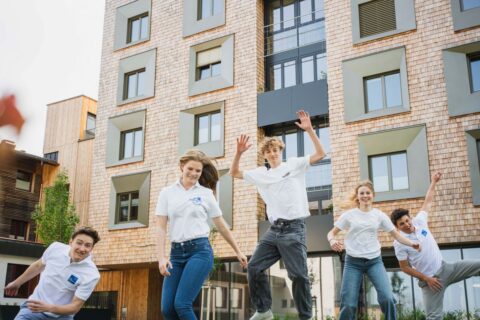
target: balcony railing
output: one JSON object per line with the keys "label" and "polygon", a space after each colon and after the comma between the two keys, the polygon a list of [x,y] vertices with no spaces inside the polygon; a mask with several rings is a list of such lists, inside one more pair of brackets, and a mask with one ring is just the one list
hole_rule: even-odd
{"label": "balcony railing", "polygon": [[265,49],[264,47],[265,57],[275,54],[315,43],[325,41],[325,27],[323,15],[321,19],[316,17],[320,16],[319,12],[324,10],[317,10],[305,15],[299,16],[273,24],[268,25],[264,27]]}

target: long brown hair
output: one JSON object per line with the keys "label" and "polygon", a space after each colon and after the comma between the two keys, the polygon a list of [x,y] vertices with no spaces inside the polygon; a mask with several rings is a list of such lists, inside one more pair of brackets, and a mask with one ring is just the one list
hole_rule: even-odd
{"label": "long brown hair", "polygon": [[357,198],[358,190],[362,187],[366,187],[370,189],[372,192],[374,196],[375,193],[373,183],[369,180],[365,180],[360,182],[356,185],[356,186],[350,193],[346,199],[341,203],[340,208],[345,210],[355,208],[359,206],[359,202]]}
{"label": "long brown hair", "polygon": [[216,192],[216,185],[219,179],[219,175],[217,170],[214,164],[210,158],[203,152],[199,150],[195,149],[191,149],[186,152],[183,156],[181,156],[179,160],[180,166],[184,166],[188,161],[196,161],[202,163],[203,168],[202,169],[202,173],[198,181],[201,185],[210,189]]}

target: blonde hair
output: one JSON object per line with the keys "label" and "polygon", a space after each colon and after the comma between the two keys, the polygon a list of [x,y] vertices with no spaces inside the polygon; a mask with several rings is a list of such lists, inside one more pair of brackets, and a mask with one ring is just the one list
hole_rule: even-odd
{"label": "blonde hair", "polygon": [[340,208],[344,210],[349,209],[355,208],[359,206],[359,202],[357,197],[358,191],[361,187],[366,187],[372,191],[373,195],[375,194],[373,183],[369,180],[365,180],[360,182],[356,185],[356,186],[350,193],[346,199],[340,204]]}
{"label": "blonde hair", "polygon": [[202,163],[202,173],[198,181],[201,185],[210,189],[216,192],[216,185],[219,179],[219,175],[217,170],[214,164],[210,158],[203,152],[199,150],[195,149],[191,149],[186,152],[183,156],[181,156],[179,160],[180,166],[184,166],[187,162],[192,161],[196,161]]}
{"label": "blonde hair", "polygon": [[281,151],[285,148],[285,144],[281,140],[276,137],[265,137],[260,144],[259,148],[262,155],[269,149],[270,149],[274,147],[278,147],[280,150]]}

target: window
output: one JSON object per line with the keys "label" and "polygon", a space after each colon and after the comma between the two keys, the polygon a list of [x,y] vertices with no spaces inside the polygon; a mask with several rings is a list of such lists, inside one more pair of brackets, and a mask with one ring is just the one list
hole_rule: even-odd
{"label": "window", "polygon": [[415,29],[416,25],[415,8],[413,0],[351,0],[352,20],[352,27],[353,43],[355,44],[396,34]]}
{"label": "window", "polygon": [[223,6],[222,1],[220,0],[198,0],[198,20],[200,20],[208,18],[208,17],[216,15],[221,14]]}
{"label": "window", "polygon": [[18,189],[27,191],[31,191],[32,180],[33,176],[32,173],[27,172],[19,170],[17,172],[16,179],[16,183],[15,187]]}
{"label": "window", "polygon": [[211,157],[219,157],[224,155],[224,102],[221,101],[184,110],[180,112],[180,121],[179,125],[182,129],[179,134],[179,147],[178,152],[180,156],[188,150],[194,148],[199,149]]}
{"label": "window", "polygon": [[[9,283],[13,281],[23,274],[29,266],[20,264],[7,263],[7,268],[5,282],[5,287]],[[27,298],[33,291],[33,280],[31,280],[21,286],[16,296],[9,296],[5,295],[6,298]]]}
{"label": "window", "polygon": [[383,201],[403,199],[423,197],[427,192],[430,181],[430,174],[427,148],[426,129],[425,125],[418,125],[414,126],[387,130],[358,135],[359,155],[360,180],[371,179],[374,185],[376,193],[376,201]]}
{"label": "window", "polygon": [[450,0],[450,5],[452,13],[453,26],[453,30],[457,31],[473,27],[480,25],[480,0]]}
{"label": "window", "polygon": [[461,10],[463,11],[472,9],[476,8],[480,8],[480,0],[460,0],[461,4]]}
{"label": "window", "polygon": [[151,0],[136,0],[116,8],[115,26],[114,35],[114,49],[116,50],[128,47],[137,43],[148,40],[150,36]]}
{"label": "window", "polygon": [[148,12],[147,12],[138,16],[128,19],[127,43],[131,43],[136,42],[142,40],[148,39],[149,34],[148,33],[148,25],[149,21]]}
{"label": "window", "polygon": [[475,52],[477,53],[470,54],[468,55],[469,65],[469,70],[471,87],[471,91],[474,92],[480,91],[480,52]]}
{"label": "window", "polygon": [[124,100],[128,99],[143,95],[145,90],[145,68],[138,70],[125,74],[125,79]]}
{"label": "window", "polygon": [[302,83],[307,83],[312,82],[318,80],[326,79],[327,75],[326,64],[326,55],[324,52],[323,54],[319,54],[307,56],[301,58],[302,72]]}
{"label": "window", "polygon": [[480,205],[480,128],[477,129],[466,131],[467,152],[470,177],[472,192],[472,201],[474,205]]}
{"label": "window", "polygon": [[203,80],[208,78],[217,76],[221,75],[221,47],[217,47],[206,51],[198,52],[197,55],[197,73],[196,80]]}
{"label": "window", "polygon": [[112,177],[110,194],[109,221],[109,229],[113,230],[143,227],[148,226],[149,220],[149,205],[150,183],[150,172],[143,172],[138,173]]}
{"label": "window", "polygon": [[395,0],[374,0],[372,1],[366,2],[359,5],[360,31],[360,37],[365,37],[391,31],[396,29],[395,6]]}
{"label": "window", "polygon": [[28,236],[28,222],[16,220],[11,220],[9,238],[21,240],[27,240]]}
{"label": "window", "polygon": [[271,68],[270,80],[271,82],[269,87],[274,90],[278,90],[278,89],[290,87],[296,85],[296,60],[291,60],[293,61],[288,61],[281,63],[273,65]]}
{"label": "window", "polygon": [[49,159],[47,160],[56,161],[57,163],[58,159],[58,151],[54,151],[56,152],[52,152],[44,154],[44,158]]}
{"label": "window", "polygon": [[144,151],[145,127],[145,110],[142,110],[133,112],[109,118],[107,127],[106,154],[106,167],[111,166],[135,162],[143,160]]}
{"label": "window", "polygon": [[127,159],[134,157],[139,157],[142,155],[143,137],[143,132],[142,128],[137,128],[135,129],[121,132],[120,160]]}
{"label": "window", "polygon": [[282,299],[282,307],[283,309],[288,308],[288,300],[286,299]]}
{"label": "window", "polygon": [[95,133],[96,123],[96,115],[95,115],[91,113],[87,113],[86,130],[88,133],[93,134]]}
{"label": "window", "polygon": [[242,302],[243,294],[243,289],[241,288],[231,288],[231,308],[234,309],[241,309],[243,306],[243,300]]}
{"label": "window", "polygon": [[[460,46],[449,48],[443,50],[443,57],[444,73],[448,104],[449,116],[457,116],[480,112],[480,41],[471,43],[467,43]],[[480,7],[479,9],[479,20],[480,18]]]}
{"label": "window", "polygon": [[344,106],[345,110],[344,116],[346,122],[351,122],[410,111],[408,92],[407,72],[405,50],[403,47],[393,49],[347,60],[342,63],[343,75]]}
{"label": "window", "polygon": [[367,109],[366,112],[370,112],[386,108],[396,107],[402,105],[401,90],[400,71],[394,71],[394,72],[376,76],[369,77],[364,79],[364,85],[366,104]]}
{"label": "window", "polygon": [[120,60],[118,75],[118,81],[117,104],[119,105],[148,98],[154,96],[155,69],[156,55],[156,49],[148,51],[125,58]]}
{"label": "window", "polygon": [[325,40],[324,15],[323,0],[278,0],[266,2],[266,14],[264,31],[265,45],[265,56],[320,42]]}
{"label": "window", "polygon": [[122,222],[137,221],[138,217],[139,192],[137,190],[136,192],[132,192],[120,194],[119,193],[117,203],[118,205],[118,222]]}
{"label": "window", "polygon": [[388,191],[408,189],[408,173],[406,152],[403,153],[375,156],[370,157],[370,168],[371,180],[374,185],[375,192],[384,192]]}
{"label": "window", "polygon": [[199,115],[196,116],[196,128],[195,145],[215,141],[219,141],[221,137],[221,128],[220,124],[221,116],[219,109],[218,111],[211,113]]}

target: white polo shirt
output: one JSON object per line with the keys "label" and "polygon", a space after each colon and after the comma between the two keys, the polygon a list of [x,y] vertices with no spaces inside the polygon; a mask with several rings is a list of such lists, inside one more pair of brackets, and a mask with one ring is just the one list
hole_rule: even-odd
{"label": "white polo shirt", "polygon": [[428,215],[426,211],[421,211],[412,219],[412,223],[416,230],[410,234],[400,231],[400,233],[409,239],[414,242],[420,243],[421,247],[421,251],[419,252],[412,248],[404,245],[395,240],[394,243],[393,242],[396,256],[399,261],[408,260],[409,264],[418,271],[431,278],[440,268],[442,264],[442,256],[438,245],[428,227]]}
{"label": "white polo shirt", "polygon": [[160,191],[156,209],[156,215],[161,216],[167,216],[170,224],[170,230],[169,237],[172,242],[181,242],[203,237],[208,237],[210,230],[210,219],[223,215],[211,189],[202,186],[197,182],[194,186],[187,190],[183,186],[178,179],[178,181]]}
{"label": "white polo shirt", "polygon": [[256,186],[267,207],[267,213],[269,221],[273,224],[279,218],[290,220],[308,217],[310,214],[306,190],[305,174],[310,165],[310,156],[296,158],[289,158],[286,162],[282,162],[278,167],[269,169],[263,166],[252,170],[244,171],[243,177],[246,182]]}
{"label": "white polo shirt", "polygon": [[[88,299],[100,278],[99,271],[89,256],[79,262],[71,262],[71,258],[69,254],[71,247],[63,243],[53,242],[45,251],[42,256],[42,262],[45,266],[45,270],[41,273],[39,282],[33,293],[28,299],[40,300],[50,304],[61,305],[65,305],[71,303],[74,296],[84,301]],[[48,313],[50,316],[59,317],[59,315]]]}
{"label": "white polo shirt", "polygon": [[334,225],[341,230],[348,230],[345,237],[345,241],[346,253],[353,257],[371,259],[375,258],[381,255],[381,246],[377,236],[379,228],[389,233],[395,229],[393,224],[386,214],[379,210],[374,208],[368,212],[364,212],[357,208],[353,208],[343,213]]}

